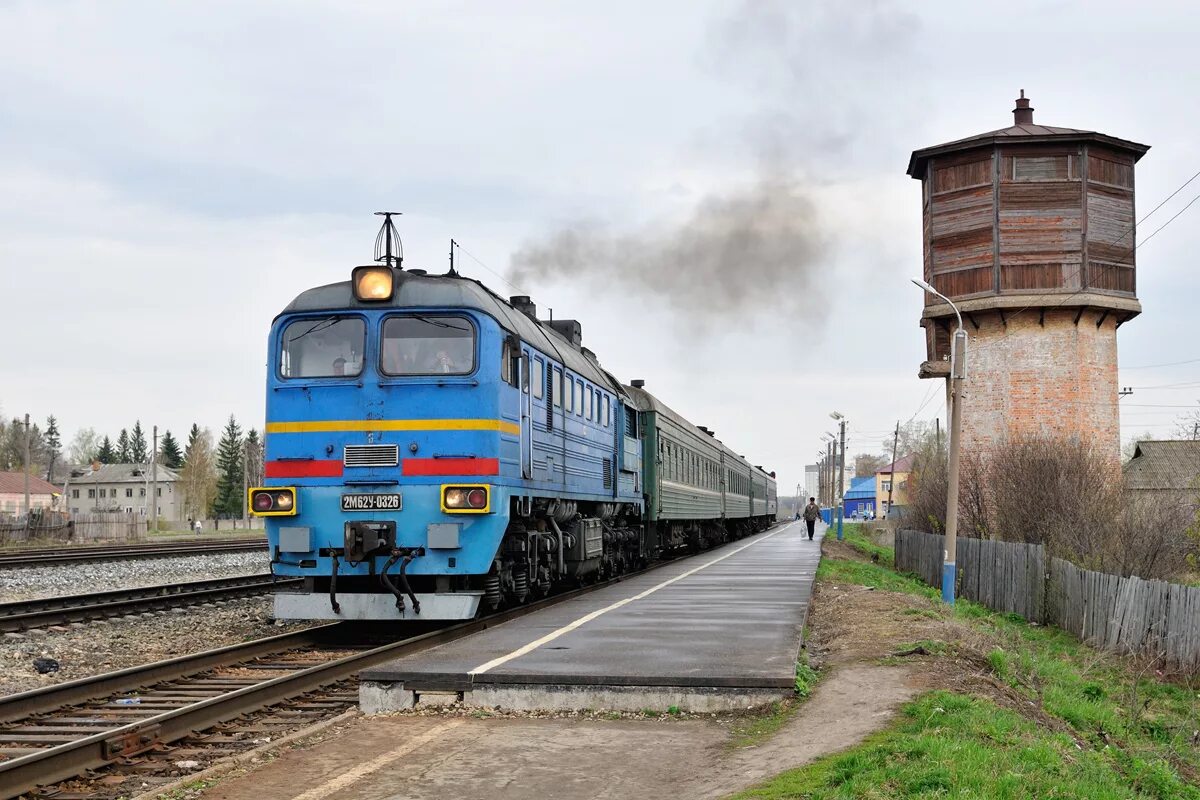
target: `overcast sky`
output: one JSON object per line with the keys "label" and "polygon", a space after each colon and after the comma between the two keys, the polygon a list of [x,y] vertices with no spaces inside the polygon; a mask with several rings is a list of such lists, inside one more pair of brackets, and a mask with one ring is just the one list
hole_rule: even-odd
{"label": "overcast sky", "polygon": [[[938,383],[916,379],[923,352],[920,294],[907,280],[920,272],[920,185],[904,174],[911,150],[1011,124],[1013,99],[1025,88],[1043,124],[1093,129],[1153,146],[1138,168],[1138,212],[1150,210],[1200,168],[1195,47],[1198,15],[1189,3],[1011,2],[1002,4],[849,2],[227,2],[30,2],[0,2],[0,267],[5,343],[0,349],[0,407],[7,416],[56,414],[67,439],[82,425],[113,435],[136,420],[184,435],[193,421],[216,430],[230,414],[261,429],[266,335],[273,315],[305,287],[345,279],[353,265],[370,262],[378,209],[400,210],[407,266],[443,271],[451,236],[487,267],[467,259],[459,267],[502,294],[529,293],[541,309],[581,320],[585,344],[621,379],[641,378],[665,402],[778,475],[784,492],[801,480],[835,409],[850,418],[850,451],[875,450],[895,422],[944,414]],[[1200,363],[1133,369],[1194,359],[1199,203],[1139,251],[1139,295],[1146,313],[1120,329],[1121,383],[1139,388],[1123,401],[1123,432],[1169,434],[1175,417],[1200,394]],[[1199,179],[1142,225],[1142,238],[1200,193]],[[570,261],[581,252],[613,261],[613,273],[597,275]]]}

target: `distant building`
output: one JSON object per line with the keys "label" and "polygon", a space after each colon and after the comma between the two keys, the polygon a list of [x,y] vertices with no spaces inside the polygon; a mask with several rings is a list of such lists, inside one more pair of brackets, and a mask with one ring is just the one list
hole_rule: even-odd
{"label": "distant building", "polygon": [[805,477],[804,484],[802,488],[802,495],[806,504],[808,497],[817,495],[818,489],[820,482],[820,464],[811,464],[805,466]]}
{"label": "distant building", "polygon": [[[111,511],[149,515],[152,509],[150,498],[152,480],[150,466],[141,464],[94,465],[82,474],[72,474],[67,485],[66,507],[72,514]],[[158,514],[162,519],[179,521],[183,506],[182,490],[179,484],[179,474],[161,465],[157,469]]]}
{"label": "distant building", "polygon": [[[25,513],[25,474],[21,472],[0,472],[0,516],[16,517]],[[60,488],[32,474],[29,478],[30,509],[50,509],[57,508],[61,493]]]}
{"label": "distant building", "polygon": [[1151,496],[1162,501],[1193,507],[1200,505],[1200,441],[1188,440],[1172,440],[1168,441],[1141,441],[1137,443],[1133,457],[1123,467],[1126,488],[1130,492],[1145,496]]}
{"label": "distant building", "polygon": [[915,459],[915,455],[908,455],[876,471],[875,478],[876,485],[875,490],[877,500],[878,516],[886,517],[892,508],[905,506],[909,504],[908,486],[910,477]]}
{"label": "distant building", "polygon": [[865,476],[860,478],[855,478],[844,497],[844,516],[848,518],[868,518],[876,514],[876,476]]}

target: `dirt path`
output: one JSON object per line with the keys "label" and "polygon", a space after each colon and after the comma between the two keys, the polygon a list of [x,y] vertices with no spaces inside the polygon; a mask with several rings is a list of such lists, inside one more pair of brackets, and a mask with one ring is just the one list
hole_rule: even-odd
{"label": "dirt path", "polygon": [[721,798],[786,769],[850,746],[888,721],[895,708],[914,694],[903,667],[860,666],[841,669],[824,681],[805,705],[779,732],[762,744],[730,752],[728,722],[705,720],[618,720],[563,718],[436,716],[398,715],[382,718],[359,718],[331,738],[306,749],[292,751],[242,777],[227,779],[203,795],[206,800],[430,800],[527,800],[532,796],[570,800],[660,797]]}

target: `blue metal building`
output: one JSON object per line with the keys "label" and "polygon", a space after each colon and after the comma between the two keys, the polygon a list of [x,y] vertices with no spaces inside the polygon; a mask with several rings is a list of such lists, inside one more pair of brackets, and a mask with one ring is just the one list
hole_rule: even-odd
{"label": "blue metal building", "polygon": [[844,505],[844,514],[846,518],[868,518],[874,516],[876,512],[876,485],[875,476],[871,475],[853,480],[843,499]]}

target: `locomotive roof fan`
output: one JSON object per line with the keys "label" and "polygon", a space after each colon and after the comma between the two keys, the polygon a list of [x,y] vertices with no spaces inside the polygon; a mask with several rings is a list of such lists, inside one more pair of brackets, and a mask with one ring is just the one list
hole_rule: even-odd
{"label": "locomotive roof fan", "polygon": [[352,274],[352,283],[355,298],[360,301],[373,302],[383,302],[392,300],[395,282],[393,268],[401,269],[403,260],[403,249],[402,242],[391,217],[402,212],[374,212],[378,216],[383,216],[384,220],[376,238],[374,252],[374,261],[381,262],[381,266],[371,265],[355,267]]}

